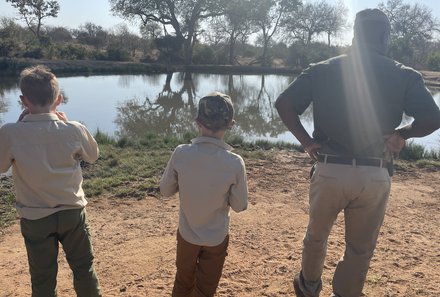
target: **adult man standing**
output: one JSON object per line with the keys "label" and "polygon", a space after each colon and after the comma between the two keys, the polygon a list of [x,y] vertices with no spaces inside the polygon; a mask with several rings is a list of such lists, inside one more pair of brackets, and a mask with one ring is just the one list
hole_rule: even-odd
{"label": "adult man standing", "polygon": [[[440,111],[426,87],[420,74],[412,69],[385,57],[390,35],[390,23],[386,15],[378,9],[366,9],[358,13],[355,20],[353,44],[348,53],[316,64],[305,70],[277,99],[276,107],[283,122],[298,140],[312,159],[317,161],[311,181],[309,201],[310,205],[309,222],[303,243],[301,272],[294,277],[294,288],[297,296],[318,297],[322,287],[321,277],[325,260],[328,236],[339,212],[344,211],[346,248],[342,259],[338,262],[333,279],[333,297],[360,297],[383,219],[390,191],[390,176],[392,172],[392,159],[397,156],[408,138],[428,135],[440,127]],[[313,102],[314,129],[313,138],[307,133],[298,117]],[[410,125],[397,129],[405,112],[415,120]]]}

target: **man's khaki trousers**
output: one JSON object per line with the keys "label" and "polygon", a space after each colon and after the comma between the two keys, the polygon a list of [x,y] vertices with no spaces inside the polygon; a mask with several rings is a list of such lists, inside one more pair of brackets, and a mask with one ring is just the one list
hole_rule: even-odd
{"label": "man's khaki trousers", "polygon": [[345,222],[345,253],[337,265],[332,282],[334,296],[343,297],[360,297],[376,244],[380,228],[383,222],[390,191],[391,181],[387,169],[373,166],[357,166],[334,164],[317,163],[315,171],[312,177],[309,196],[310,210],[308,227],[303,241],[302,264],[300,279],[300,287],[307,297],[317,297],[322,287],[321,275],[322,275],[327,248],[327,241],[333,225],[339,213],[343,211]]}

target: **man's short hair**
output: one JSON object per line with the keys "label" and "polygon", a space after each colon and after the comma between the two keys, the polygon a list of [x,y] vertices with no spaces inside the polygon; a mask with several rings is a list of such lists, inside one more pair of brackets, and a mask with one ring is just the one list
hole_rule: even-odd
{"label": "man's short hair", "polygon": [[354,35],[356,40],[366,43],[382,43],[383,41],[384,34],[388,36],[390,33],[391,27],[390,22],[388,18],[385,13],[378,9],[365,9],[358,12],[356,15],[354,26]]}
{"label": "man's short hair", "polygon": [[34,105],[45,106],[52,104],[56,99],[59,94],[59,85],[55,75],[46,66],[40,65],[29,67],[23,70],[20,75],[20,83],[19,83],[22,94],[24,96]]}
{"label": "man's short hair", "polygon": [[216,132],[220,130],[224,130],[228,129],[232,126],[234,114],[234,110],[233,105],[231,99],[228,95],[218,92],[214,92],[200,99],[198,107],[198,114],[196,120],[211,131]]}

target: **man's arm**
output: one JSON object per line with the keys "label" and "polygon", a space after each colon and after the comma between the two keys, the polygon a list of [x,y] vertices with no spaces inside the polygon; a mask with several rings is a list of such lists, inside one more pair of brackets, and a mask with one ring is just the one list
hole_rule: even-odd
{"label": "man's arm", "polygon": [[298,140],[300,142],[304,149],[313,160],[316,160],[318,151],[322,146],[312,138],[310,136],[305,129],[300,120],[299,116],[295,109],[294,102],[284,91],[277,99],[275,105],[280,117],[285,125],[289,130]]}

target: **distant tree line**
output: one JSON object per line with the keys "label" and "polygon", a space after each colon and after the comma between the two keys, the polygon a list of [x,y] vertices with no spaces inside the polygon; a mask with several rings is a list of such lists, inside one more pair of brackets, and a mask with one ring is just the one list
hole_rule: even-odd
{"label": "distant tree line", "polygon": [[[287,65],[293,67],[305,67],[309,64],[344,52],[348,47],[334,45],[335,41],[353,27],[347,21],[348,11],[342,1],[332,4],[324,0],[304,3],[299,0],[109,0],[114,14],[131,21],[138,20],[141,34],[133,34],[127,25],[118,25],[111,29],[105,29],[93,23],[86,23],[75,29],[45,25],[46,18],[57,17],[61,7],[56,0],[7,0],[27,26],[20,26],[14,19],[0,18],[0,56],[20,58],[80,59],[153,62],[172,64],[255,64],[265,66]],[[392,26],[390,57],[420,69],[440,70],[440,24],[428,7],[418,4],[407,4],[402,0],[388,0],[377,6],[389,16]]]}

